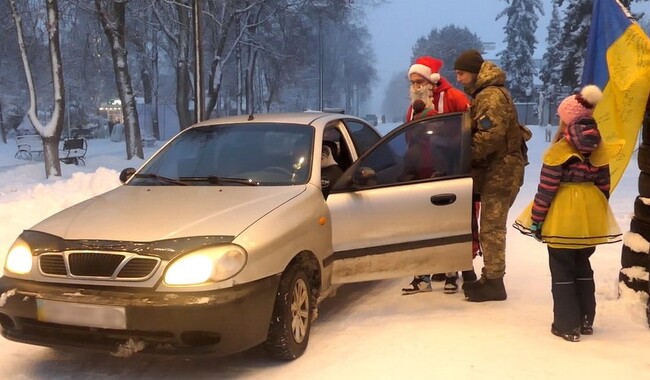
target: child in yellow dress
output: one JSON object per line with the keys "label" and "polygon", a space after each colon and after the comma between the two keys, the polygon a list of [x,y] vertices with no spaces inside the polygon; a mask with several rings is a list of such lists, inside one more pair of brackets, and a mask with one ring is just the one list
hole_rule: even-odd
{"label": "child in yellow dress", "polygon": [[609,163],[622,149],[622,141],[607,144],[602,139],[596,123],[592,116],[594,106],[602,97],[602,92],[597,86],[587,85],[579,93],[565,98],[558,107],[560,126],[551,146],[545,153],[537,192],[533,202],[516,220],[514,228],[547,244],[552,282],[553,307],[554,319],[550,330],[553,334],[571,342],[579,342],[581,334],[592,335],[596,305],[593,272],[589,259],[594,252],[596,245],[620,241],[621,232],[614,218],[608,203],[610,192],[610,180]]}

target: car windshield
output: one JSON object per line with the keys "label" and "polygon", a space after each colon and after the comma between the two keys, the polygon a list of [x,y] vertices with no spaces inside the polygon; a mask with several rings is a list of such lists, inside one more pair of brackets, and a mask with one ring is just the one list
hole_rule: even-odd
{"label": "car windshield", "polygon": [[128,185],[166,186],[191,185],[248,186],[278,186],[304,184],[308,181],[310,174],[314,129],[303,125],[275,123],[247,123],[199,127],[190,129],[178,135],[149,161],[130,181]]}

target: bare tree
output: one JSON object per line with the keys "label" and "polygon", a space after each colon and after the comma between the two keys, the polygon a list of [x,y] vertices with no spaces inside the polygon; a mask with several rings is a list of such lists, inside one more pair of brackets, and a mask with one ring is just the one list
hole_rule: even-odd
{"label": "bare tree", "polygon": [[[257,23],[250,25],[249,19],[253,10],[259,15],[263,4],[269,2],[268,0],[258,0],[242,2],[235,0],[223,0],[220,5],[216,2],[210,3],[209,14],[212,21],[213,28],[210,34],[210,45],[212,49],[212,59],[208,76],[206,111],[208,115],[212,113],[218,100],[223,83],[224,69],[233,53],[237,54],[237,69],[241,68],[241,48],[240,43],[248,29],[256,27]],[[238,77],[238,95],[242,94],[241,77]]]}
{"label": "bare tree", "polygon": [[117,90],[115,84],[115,79],[109,45],[95,11],[94,4],[90,3],[85,0],[59,0],[60,12],[62,61],[65,68],[66,98],[66,116],[63,129],[62,136],[72,134],[71,128],[79,127],[90,122],[99,126],[104,124],[101,116],[96,113],[102,102],[108,99],[117,97]]}
{"label": "bare tree", "polygon": [[191,8],[189,5],[189,0],[175,0],[161,4],[157,2],[152,3],[154,13],[162,30],[167,38],[167,44],[163,47],[169,56],[175,61],[176,81],[176,108],[181,130],[190,126],[193,122],[193,117],[189,107],[190,97],[192,87],[191,80],[191,56],[190,51],[191,45],[190,40],[192,27],[191,22]]}
{"label": "bare tree", "polygon": [[51,69],[54,97],[54,106],[51,118],[46,125],[42,124],[37,115],[37,98],[30,63],[28,59],[23,36],[22,19],[17,7],[16,0],[9,0],[17,32],[17,35],[30,96],[30,104],[28,115],[30,121],[43,140],[43,152],[46,178],[52,175],[61,177],[61,169],[58,152],[59,141],[63,125],[65,104],[64,100],[65,92],[61,62],[61,55],[59,41],[59,17],[57,0],[44,0],[47,12],[47,27]]}
{"label": "bare tree", "polygon": [[132,27],[133,32],[126,36],[135,49],[137,66],[139,66],[140,81],[144,100],[144,107],[141,111],[145,113],[144,120],[144,125],[140,125],[145,135],[145,139],[150,138],[160,139],[158,108],[159,56],[158,54],[159,31],[154,25],[154,18],[152,7],[147,6],[140,9],[135,9],[129,16],[129,23]]}
{"label": "bare tree", "polygon": [[125,38],[125,11],[127,0],[95,0],[95,8],[110,45],[115,75],[115,79],[120,100],[122,104],[122,113],[124,120],[127,160],[136,156],[140,158],[144,158],[135,97],[132,87],[127,58],[127,52]]}

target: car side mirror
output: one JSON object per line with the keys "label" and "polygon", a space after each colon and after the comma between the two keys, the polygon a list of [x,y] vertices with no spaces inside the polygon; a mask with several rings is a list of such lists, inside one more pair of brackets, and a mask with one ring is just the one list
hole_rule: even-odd
{"label": "car side mirror", "polygon": [[122,170],[119,176],[119,179],[122,184],[126,183],[133,175],[136,171],[136,169],[132,168],[126,168]]}
{"label": "car side mirror", "polygon": [[375,172],[372,168],[366,167],[360,167],[352,174],[352,183],[354,187],[359,188],[371,186],[376,185],[377,181]]}

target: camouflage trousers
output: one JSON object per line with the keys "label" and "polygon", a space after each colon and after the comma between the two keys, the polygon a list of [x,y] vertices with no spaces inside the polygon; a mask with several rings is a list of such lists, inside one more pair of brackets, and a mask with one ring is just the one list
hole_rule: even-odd
{"label": "camouflage trousers", "polygon": [[484,266],[483,273],[488,279],[501,278],[504,276],[506,267],[505,256],[506,244],[507,222],[508,212],[514,201],[519,191],[519,187],[512,189],[502,189],[505,191],[497,193],[485,192],[481,194],[481,203],[479,235],[480,242],[483,253]]}
{"label": "camouflage trousers", "polygon": [[506,260],[505,255],[508,212],[515,200],[523,183],[523,163],[510,161],[495,170],[488,170],[481,173],[474,172],[476,189],[480,195],[481,205],[479,225],[479,236],[484,262],[483,275],[489,279],[503,278],[506,268]]}

